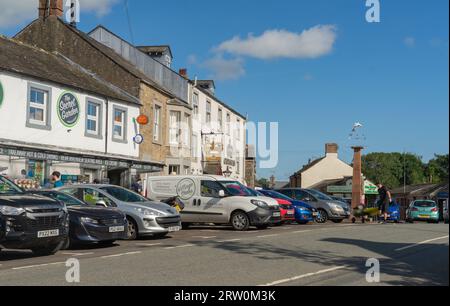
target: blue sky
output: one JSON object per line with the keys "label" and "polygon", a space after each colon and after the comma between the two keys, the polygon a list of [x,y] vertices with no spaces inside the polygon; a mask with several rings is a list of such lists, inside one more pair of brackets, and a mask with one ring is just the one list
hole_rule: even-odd
{"label": "blue sky", "polygon": [[[432,158],[434,153],[448,153],[449,143],[449,63],[448,0],[418,1],[381,1],[381,22],[369,24],[365,19],[365,0],[236,0],[220,1],[192,0],[152,1],[128,0],[133,34],[131,38],[122,0],[101,0],[89,12],[83,11],[79,28],[88,31],[98,24],[102,24],[126,39],[139,45],[154,44],[170,44],[175,57],[174,68],[187,67],[191,78],[196,75],[200,78],[220,77],[216,83],[218,96],[244,114],[248,113],[252,121],[277,121],[280,125],[280,160],[277,168],[257,171],[260,176],[276,175],[277,179],[285,179],[311,158],[323,156],[325,142],[338,142],[341,147],[341,157],[350,163],[352,159],[348,136],[354,122],[363,122],[368,152],[408,151],[421,155],[426,160]],[[238,35],[243,42],[251,32],[256,38],[271,30],[283,30],[287,33],[299,33],[320,25],[333,27],[334,38],[330,49],[316,56],[295,55],[277,55],[261,58],[257,55],[224,48],[219,52],[217,48]],[[8,24],[0,21],[0,33],[11,36],[29,20],[27,15]],[[100,14],[91,13],[96,9],[103,9]],[[112,6],[98,7],[109,3],[116,3]],[[0,7],[6,5],[4,0],[0,0]]]}

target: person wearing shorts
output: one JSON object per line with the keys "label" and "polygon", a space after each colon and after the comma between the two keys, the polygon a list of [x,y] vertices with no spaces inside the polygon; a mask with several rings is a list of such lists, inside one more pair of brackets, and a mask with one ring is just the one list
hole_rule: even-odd
{"label": "person wearing shorts", "polygon": [[379,196],[378,207],[384,217],[384,223],[386,223],[388,218],[388,209],[389,205],[392,201],[392,197],[390,192],[383,184],[379,183],[377,184]]}

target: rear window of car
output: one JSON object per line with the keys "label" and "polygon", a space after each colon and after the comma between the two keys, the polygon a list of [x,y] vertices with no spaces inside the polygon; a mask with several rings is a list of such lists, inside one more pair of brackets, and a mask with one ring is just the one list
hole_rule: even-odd
{"label": "rear window of car", "polygon": [[414,204],[415,207],[420,207],[424,208],[435,207],[436,205],[436,203],[435,202],[427,201],[416,201]]}

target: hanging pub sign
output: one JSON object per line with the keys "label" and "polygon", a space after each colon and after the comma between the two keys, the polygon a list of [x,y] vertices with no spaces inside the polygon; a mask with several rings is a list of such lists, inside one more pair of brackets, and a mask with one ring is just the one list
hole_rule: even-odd
{"label": "hanging pub sign", "polygon": [[79,119],[80,115],[80,105],[76,97],[72,93],[68,92],[64,92],[59,98],[57,104],[57,113],[60,120],[66,127],[72,127],[76,125]]}
{"label": "hanging pub sign", "polygon": [[1,81],[0,84],[0,107],[1,107],[3,102],[4,92],[3,87]]}

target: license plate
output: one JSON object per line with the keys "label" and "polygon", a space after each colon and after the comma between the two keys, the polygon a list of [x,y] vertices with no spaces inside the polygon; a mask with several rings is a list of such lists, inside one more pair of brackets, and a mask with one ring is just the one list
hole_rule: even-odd
{"label": "license plate", "polygon": [[315,217],[319,216],[318,215],[318,212],[314,212],[311,214]]}
{"label": "license plate", "polygon": [[295,211],[293,210],[288,210],[287,213],[289,215],[295,215]]}
{"label": "license plate", "polygon": [[172,226],[174,227],[170,227],[168,228],[169,232],[173,232],[180,231],[181,229],[181,227],[179,226]]}
{"label": "license plate", "polygon": [[117,226],[113,227],[109,227],[109,232],[112,233],[124,232],[125,231],[125,227],[123,226]]}
{"label": "license plate", "polygon": [[37,234],[38,238],[44,238],[55,237],[59,236],[59,230],[57,229],[55,230],[39,231]]}
{"label": "license plate", "polygon": [[426,219],[431,217],[428,215],[419,215],[420,218],[423,218]]}
{"label": "license plate", "polygon": [[279,212],[274,212],[273,215],[273,217],[280,217],[281,215],[281,213]]}

